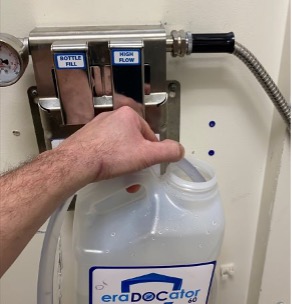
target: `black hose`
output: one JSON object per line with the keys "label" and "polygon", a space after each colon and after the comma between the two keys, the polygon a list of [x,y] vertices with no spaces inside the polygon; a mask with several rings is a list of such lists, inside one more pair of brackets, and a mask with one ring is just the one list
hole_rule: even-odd
{"label": "black hose", "polygon": [[230,32],[231,33],[224,33],[220,34],[216,33],[210,34],[192,34],[192,53],[233,53],[234,49],[235,40],[234,39],[234,33]]}

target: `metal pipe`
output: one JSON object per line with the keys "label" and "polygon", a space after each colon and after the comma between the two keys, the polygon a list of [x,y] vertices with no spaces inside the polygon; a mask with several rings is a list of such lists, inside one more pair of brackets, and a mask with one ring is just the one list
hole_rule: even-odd
{"label": "metal pipe", "polygon": [[173,41],[174,41],[172,36],[167,36],[166,41],[166,52],[173,52]]}
{"label": "metal pipe", "polygon": [[254,75],[257,79],[272,101],[280,114],[284,120],[288,128],[289,133],[290,132],[291,122],[291,108],[270,76],[261,64],[253,54],[241,44],[237,42],[235,42],[234,50],[233,54],[241,60],[249,69]]}

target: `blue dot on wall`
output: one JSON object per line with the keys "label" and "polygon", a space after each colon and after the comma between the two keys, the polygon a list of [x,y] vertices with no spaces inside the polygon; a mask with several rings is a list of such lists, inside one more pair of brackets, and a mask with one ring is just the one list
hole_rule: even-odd
{"label": "blue dot on wall", "polygon": [[215,121],[211,121],[210,120],[209,125],[211,128],[215,127],[216,123]]}
{"label": "blue dot on wall", "polygon": [[215,153],[215,151],[213,150],[209,150],[208,152],[209,156],[213,156]]}

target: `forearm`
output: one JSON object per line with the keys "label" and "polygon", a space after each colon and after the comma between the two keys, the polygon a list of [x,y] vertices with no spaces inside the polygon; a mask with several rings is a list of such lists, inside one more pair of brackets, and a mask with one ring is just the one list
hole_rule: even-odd
{"label": "forearm", "polygon": [[4,175],[0,179],[1,198],[0,205],[0,261],[1,267],[0,272],[1,276],[13,262],[38,229],[62,202],[81,188],[91,182],[114,177],[142,169],[155,164],[163,162],[176,161],[182,158],[184,151],[183,147],[174,141],[167,140],[159,142],[147,123],[135,112],[130,107],[123,107],[115,111],[100,114],[68,138],[55,149],[41,154],[33,161],[16,170]]}
{"label": "forearm", "polygon": [[4,175],[0,179],[1,198],[0,211],[0,217],[1,221],[0,228],[0,246],[1,268],[0,272],[1,276],[5,271],[13,262],[39,228],[47,219],[56,208],[68,197],[83,186],[78,179],[78,173],[74,164],[74,156],[70,157],[70,154],[59,151],[52,150],[39,155],[35,160],[15,170]]}

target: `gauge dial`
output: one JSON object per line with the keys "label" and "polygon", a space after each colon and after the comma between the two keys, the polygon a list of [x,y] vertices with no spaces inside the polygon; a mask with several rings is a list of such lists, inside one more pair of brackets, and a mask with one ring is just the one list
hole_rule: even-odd
{"label": "gauge dial", "polygon": [[20,61],[17,53],[10,47],[7,45],[3,44],[1,45],[0,46],[0,83],[2,84],[13,82],[18,76],[20,72]]}
{"label": "gauge dial", "polygon": [[11,85],[18,81],[22,75],[27,65],[28,61],[28,53],[27,49],[22,42],[18,39],[10,35],[1,33],[0,38],[0,86],[2,87]]}

